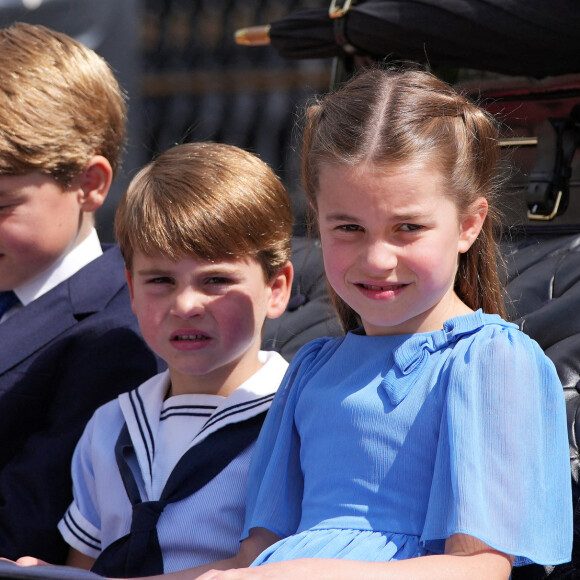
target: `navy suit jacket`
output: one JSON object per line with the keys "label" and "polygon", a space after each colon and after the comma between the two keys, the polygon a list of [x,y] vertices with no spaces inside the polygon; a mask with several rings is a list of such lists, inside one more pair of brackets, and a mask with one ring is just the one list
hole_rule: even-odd
{"label": "navy suit jacket", "polygon": [[0,556],[12,559],[25,555],[37,556],[52,563],[63,563],[68,550],[56,526],[72,499],[70,465],[73,451],[86,423],[97,407],[123,392],[135,387],[164,367],[143,342],[131,307],[122,258],[117,247],[108,245],[102,256],[87,265],[73,276],[16,313],[0,325]]}

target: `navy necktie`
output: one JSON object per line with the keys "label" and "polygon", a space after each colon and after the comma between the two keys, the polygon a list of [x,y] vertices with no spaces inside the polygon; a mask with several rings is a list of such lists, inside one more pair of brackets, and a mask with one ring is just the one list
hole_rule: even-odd
{"label": "navy necktie", "polygon": [[92,567],[91,571],[107,577],[133,577],[163,574],[163,560],[156,529],[157,523],[166,505],[187,498],[207,484],[256,439],[266,414],[265,412],[241,422],[229,424],[208,436],[205,440],[191,448],[181,457],[168,479],[158,501],[142,501],[133,473],[127,460],[135,454],[126,423],[122,428],[115,447],[115,453],[120,473],[129,499],[133,507],[131,531],[111,544],[103,550]]}
{"label": "navy necktie", "polygon": [[11,291],[0,291],[0,319],[3,315],[3,314],[12,308],[16,304],[20,302],[14,292],[10,290]]}

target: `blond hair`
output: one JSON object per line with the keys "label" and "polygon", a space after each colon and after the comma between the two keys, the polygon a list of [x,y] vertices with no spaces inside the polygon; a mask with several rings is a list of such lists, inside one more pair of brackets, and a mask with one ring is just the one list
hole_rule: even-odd
{"label": "blond hair", "polygon": [[131,182],[117,209],[115,224],[116,237],[127,267],[131,269],[134,252],[139,251],[147,255],[161,254],[174,261],[188,255],[209,261],[232,260],[251,256],[259,261],[268,282],[290,258],[293,219],[289,198],[283,185],[268,165],[255,156],[235,146],[213,143],[187,143],[169,149],[140,171]]}
{"label": "blond hair", "polygon": [[[461,254],[455,281],[455,292],[471,308],[504,315],[504,307],[497,265],[499,254],[494,232],[499,219],[494,203],[497,187],[497,166],[499,157],[497,125],[490,115],[432,74],[418,70],[395,70],[376,67],[360,73],[338,90],[308,108],[305,121],[302,154],[302,175],[305,191],[315,209],[320,166],[324,163],[354,166],[365,162],[380,167],[399,164],[417,164],[430,167],[442,172],[447,194],[455,201],[460,217],[479,196],[486,198],[490,208],[481,232],[467,253]],[[331,289],[332,297],[345,330],[360,325],[359,317]]]}
{"label": "blond hair", "polygon": [[123,94],[111,70],[105,61],[93,51],[68,36],[39,25],[17,23],[7,28],[0,29],[0,174],[15,175],[37,171],[50,175],[65,186],[82,171],[93,155],[101,155],[107,158],[115,172],[119,166],[125,134],[125,106]]}

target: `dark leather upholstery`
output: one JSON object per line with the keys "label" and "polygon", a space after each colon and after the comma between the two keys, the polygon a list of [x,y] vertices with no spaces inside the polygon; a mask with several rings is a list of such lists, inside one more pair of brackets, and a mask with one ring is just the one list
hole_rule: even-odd
{"label": "dark leather upholstery", "polygon": [[278,351],[289,361],[299,348],[311,340],[323,336],[337,336],[341,334],[341,329],[329,300],[320,245],[317,239],[304,236],[295,236],[292,243],[294,274],[291,298],[285,313],[280,318],[266,321],[262,344],[264,349]]}
{"label": "dark leather upholstery", "polygon": [[580,548],[580,457],[578,443],[580,439],[580,235],[522,237],[504,245],[503,252],[507,267],[507,304],[511,319],[519,325],[521,329],[537,341],[555,364],[564,389],[567,407],[573,496],[573,503],[576,508],[573,559],[572,564],[555,567],[528,566],[514,570],[513,580],[533,580],[547,578],[557,580],[580,578],[580,562],[576,553]]}

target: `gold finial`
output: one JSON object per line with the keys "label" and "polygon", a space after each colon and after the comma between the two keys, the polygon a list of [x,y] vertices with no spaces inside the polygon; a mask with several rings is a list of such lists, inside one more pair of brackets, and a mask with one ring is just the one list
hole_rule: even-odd
{"label": "gold finial", "polygon": [[235,42],[240,45],[257,46],[266,45],[270,44],[270,39],[269,35],[270,29],[270,25],[260,25],[240,29],[235,32]]}

